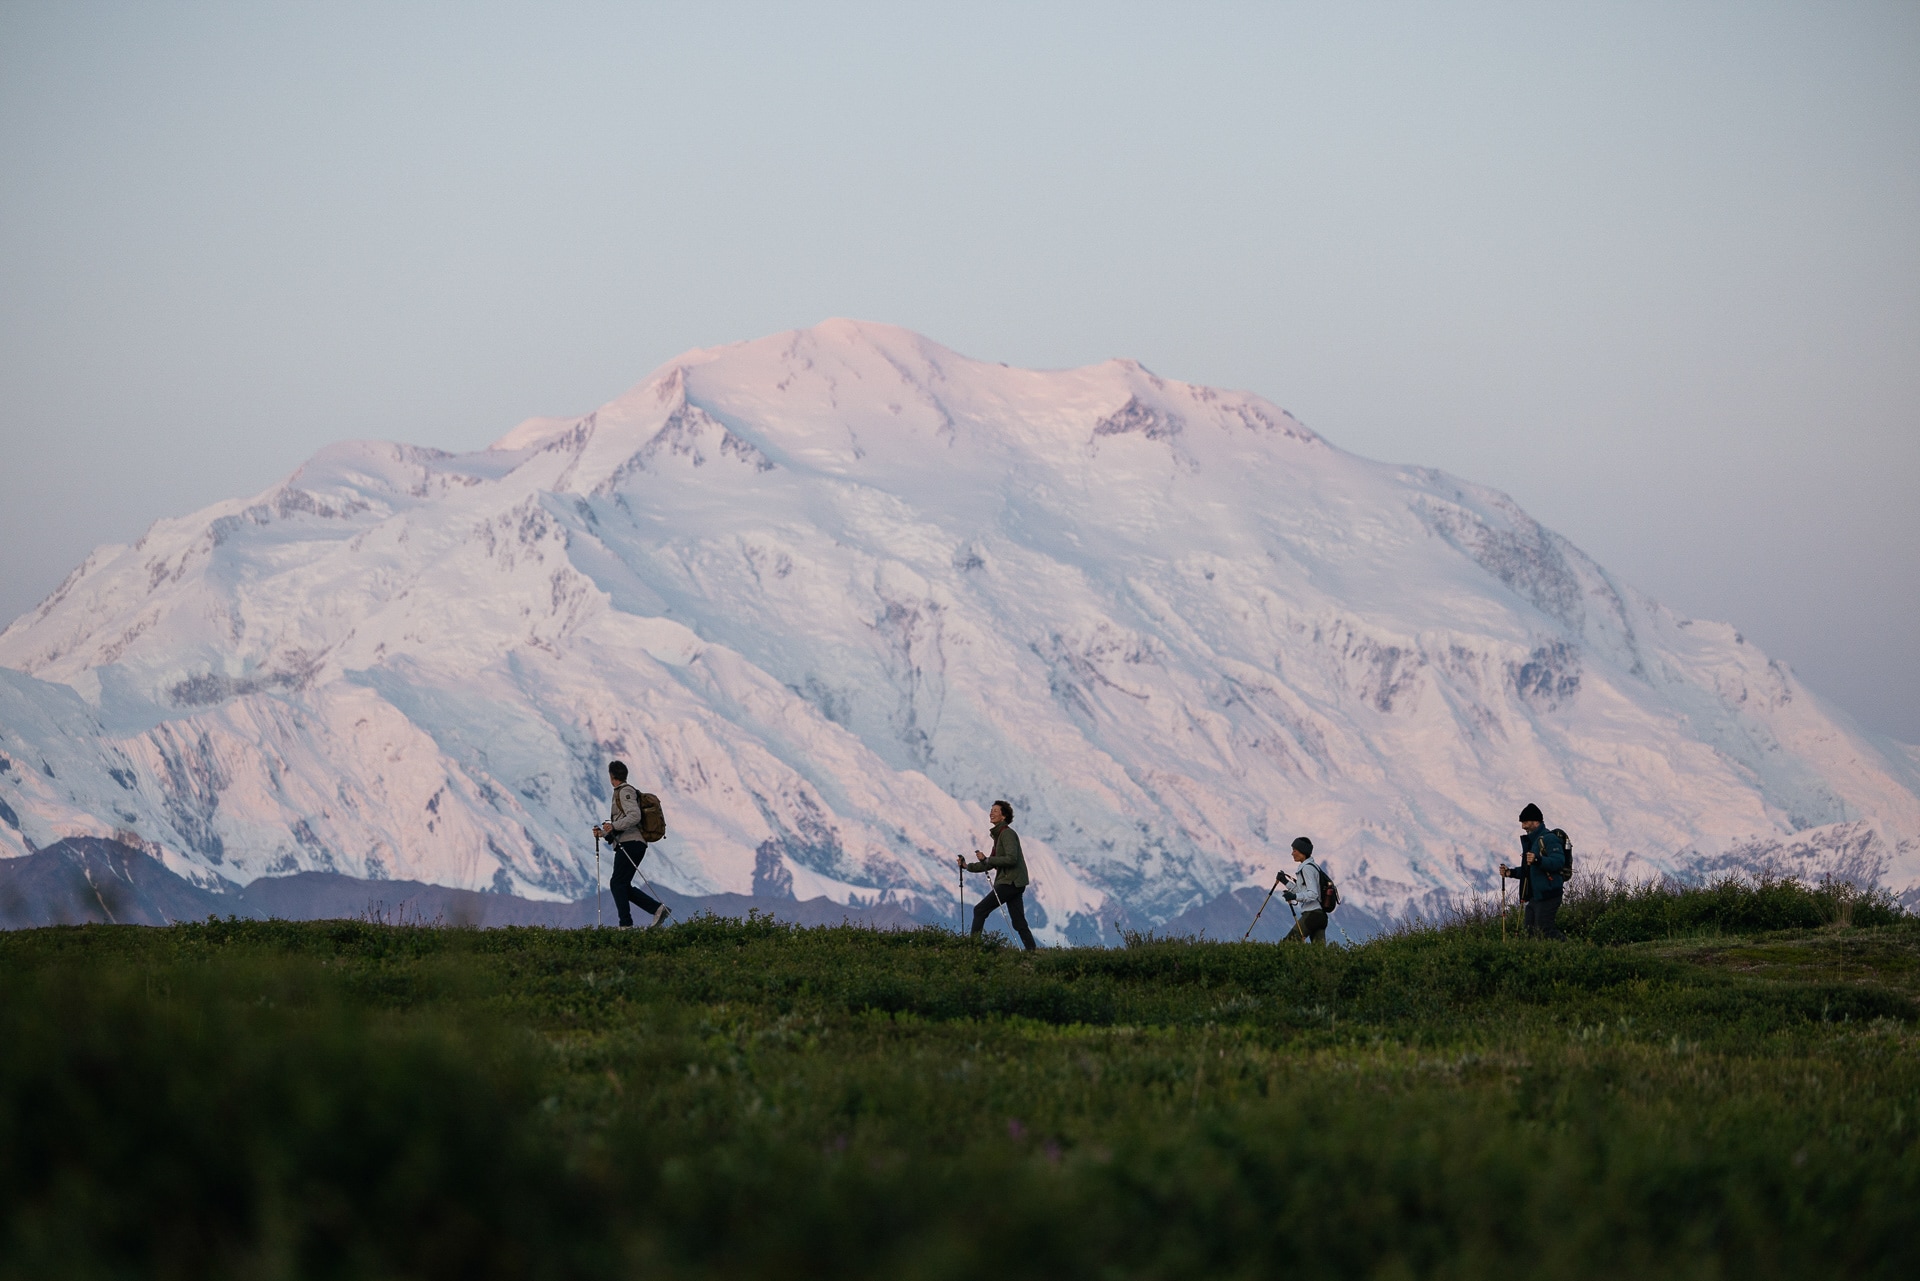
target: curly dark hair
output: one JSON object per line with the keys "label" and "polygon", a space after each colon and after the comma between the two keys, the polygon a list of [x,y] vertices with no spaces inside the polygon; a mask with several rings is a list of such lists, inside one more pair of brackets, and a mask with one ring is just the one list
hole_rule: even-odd
{"label": "curly dark hair", "polygon": [[1005,821],[1010,824],[1013,820],[1015,812],[1010,803],[1004,800],[995,800],[992,805],[1001,809],[1006,816]]}

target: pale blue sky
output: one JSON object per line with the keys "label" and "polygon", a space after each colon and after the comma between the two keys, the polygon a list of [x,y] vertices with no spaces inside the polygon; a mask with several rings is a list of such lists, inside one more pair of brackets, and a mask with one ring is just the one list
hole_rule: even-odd
{"label": "pale blue sky", "polygon": [[1920,4],[759,5],[0,5],[0,617],[27,610],[97,543],[134,538],[152,519],[261,489],[327,441],[359,435],[476,448],[528,415],[577,413],[612,397],[676,352],[846,315],[907,325],[972,356],[1050,368],[1130,355],[1169,377],[1257,390],[1356,452],[1440,467],[1504,489],[1627,579],[1686,613],[1728,619],[1870,727],[1920,739]]}

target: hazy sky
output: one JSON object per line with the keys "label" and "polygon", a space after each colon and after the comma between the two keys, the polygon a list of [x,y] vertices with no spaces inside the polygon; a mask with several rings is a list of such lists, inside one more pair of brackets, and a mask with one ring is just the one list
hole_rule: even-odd
{"label": "hazy sky", "polygon": [[845,316],[899,323],[982,359],[1049,368],[1133,355],[1164,376],[1259,391],[1349,450],[1444,469],[1503,489],[1620,575],[1685,613],[1728,620],[1871,728],[1920,740],[1920,3],[881,5],[105,5],[8,1],[0,4],[0,619],[28,610],[96,543],[133,539],[151,520],[265,488],[326,442],[354,436],[478,448],[527,415],[582,413],[681,351]]}

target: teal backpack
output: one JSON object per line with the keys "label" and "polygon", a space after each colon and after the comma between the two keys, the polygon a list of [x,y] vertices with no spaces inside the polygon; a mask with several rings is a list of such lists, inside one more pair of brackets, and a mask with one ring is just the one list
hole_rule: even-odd
{"label": "teal backpack", "polygon": [[[1554,877],[1562,887],[1570,881],[1574,868],[1574,853],[1571,839],[1563,829],[1551,829],[1550,835],[1559,839],[1566,859],[1566,870]],[[1545,841],[1541,853],[1545,854]]]}

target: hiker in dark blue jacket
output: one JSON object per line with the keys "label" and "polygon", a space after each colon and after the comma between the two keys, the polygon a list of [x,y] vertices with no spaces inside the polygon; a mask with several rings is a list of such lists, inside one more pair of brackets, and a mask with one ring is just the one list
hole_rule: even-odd
{"label": "hiker in dark blue jacket", "polygon": [[1521,839],[1523,857],[1521,866],[1500,865],[1500,875],[1519,880],[1519,895],[1525,906],[1525,925],[1530,935],[1562,940],[1566,937],[1556,926],[1555,921],[1570,873],[1570,859],[1563,839],[1554,832],[1545,829],[1543,814],[1536,804],[1530,803],[1520,812],[1519,820],[1524,830]]}

